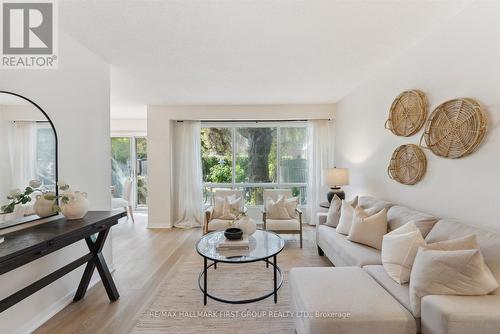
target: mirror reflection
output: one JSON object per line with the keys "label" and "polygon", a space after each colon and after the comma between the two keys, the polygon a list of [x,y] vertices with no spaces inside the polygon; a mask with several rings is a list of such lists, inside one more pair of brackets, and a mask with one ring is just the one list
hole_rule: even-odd
{"label": "mirror reflection", "polygon": [[[40,195],[56,192],[57,155],[56,134],[49,120],[39,108],[25,99],[15,95],[0,92],[0,229],[40,218],[35,212],[42,212],[35,209],[37,200],[44,197]],[[50,215],[52,211],[47,212],[43,216]]]}

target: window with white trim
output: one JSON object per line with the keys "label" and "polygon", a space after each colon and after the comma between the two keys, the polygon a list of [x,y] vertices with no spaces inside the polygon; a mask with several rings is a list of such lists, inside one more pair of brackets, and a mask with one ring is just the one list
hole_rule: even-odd
{"label": "window with white trim", "polygon": [[246,206],[263,206],[263,189],[292,189],[293,195],[299,197],[299,205],[305,205],[307,196],[307,175],[308,171],[307,156],[307,134],[308,130],[306,122],[290,121],[292,122],[203,122],[201,130],[201,147],[204,187],[203,191],[205,204],[212,204],[213,190],[224,188],[244,190]]}

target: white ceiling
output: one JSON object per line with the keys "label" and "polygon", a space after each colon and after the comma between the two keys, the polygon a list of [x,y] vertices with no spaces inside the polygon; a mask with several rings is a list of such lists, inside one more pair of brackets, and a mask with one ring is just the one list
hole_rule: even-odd
{"label": "white ceiling", "polygon": [[415,0],[411,1],[316,1],[200,0],[156,1],[67,0],[59,2],[61,27],[90,49],[112,64],[112,118],[144,118],[146,104],[268,104],[327,103],[338,101],[369,76],[381,68],[392,59],[439,27],[445,20],[455,15],[472,1],[466,0],[430,1]]}

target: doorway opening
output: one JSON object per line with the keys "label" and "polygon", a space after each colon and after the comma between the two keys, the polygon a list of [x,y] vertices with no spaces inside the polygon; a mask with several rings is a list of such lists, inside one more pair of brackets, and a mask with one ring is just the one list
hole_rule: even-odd
{"label": "doorway opening", "polygon": [[[143,210],[147,210],[148,198],[147,176],[148,172],[147,143],[147,137],[143,136],[119,136],[111,138],[112,188],[113,198],[124,198],[128,200],[134,209]],[[132,187],[126,187],[127,181],[131,181]]]}

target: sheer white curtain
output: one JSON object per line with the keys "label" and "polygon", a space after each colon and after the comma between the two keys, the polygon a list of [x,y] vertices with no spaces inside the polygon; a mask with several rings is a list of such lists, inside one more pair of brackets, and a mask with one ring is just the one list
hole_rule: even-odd
{"label": "sheer white curtain", "polygon": [[8,132],[10,161],[12,174],[12,188],[17,188],[24,189],[28,184],[30,180],[36,179],[37,143],[37,126],[35,121],[15,121],[10,127]]}
{"label": "sheer white curtain", "polygon": [[307,218],[310,225],[316,225],[316,213],[318,212],[320,203],[326,201],[326,194],[328,187],[324,184],[323,177],[323,169],[333,166],[334,144],[333,121],[327,120],[312,120],[308,122],[308,163],[309,165],[308,172],[307,214]]}
{"label": "sheer white curtain", "polygon": [[174,168],[173,172],[174,188],[174,200],[176,212],[176,221],[174,226],[182,228],[189,228],[202,226],[203,220],[202,191],[202,171],[200,134],[201,128],[199,121],[184,121],[175,123],[174,138]]}

